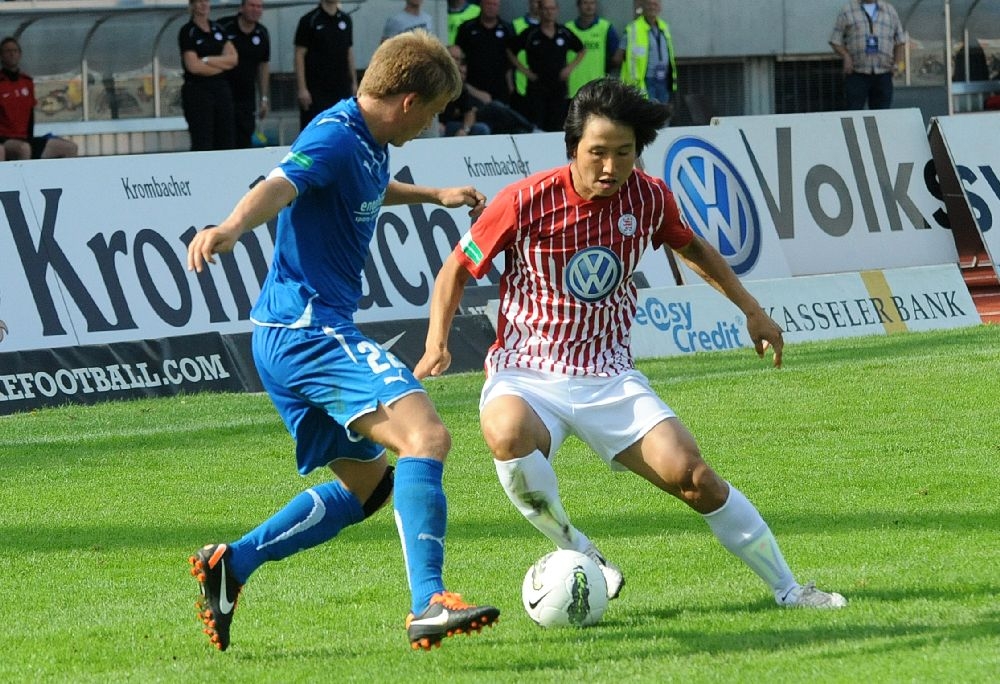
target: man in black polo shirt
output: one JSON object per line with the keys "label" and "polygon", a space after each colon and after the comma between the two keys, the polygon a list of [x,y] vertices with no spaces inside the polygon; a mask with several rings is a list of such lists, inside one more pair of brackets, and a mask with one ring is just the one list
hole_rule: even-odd
{"label": "man in black polo shirt", "polygon": [[357,92],[357,78],[353,50],[353,27],[350,15],[340,10],[340,0],[321,0],[319,6],[309,12],[300,19],[295,35],[295,70],[297,86],[297,95],[300,108],[300,127],[304,128],[318,114],[343,99],[351,97]]}
{"label": "man in black polo shirt", "polygon": [[[556,0],[543,0],[541,7],[541,20],[539,24],[528,28],[510,41],[508,47],[508,58],[518,71],[528,77],[525,102],[527,118],[544,131],[559,131],[563,129],[569,103],[567,82],[571,73],[585,56],[585,47],[578,37],[563,25],[556,22],[559,10]],[[519,61],[516,55],[522,50],[526,56],[526,63]],[[568,52],[577,52],[574,60],[568,60]]]}
{"label": "man in black polo shirt", "polygon": [[260,22],[263,10],[263,0],[242,0],[238,14],[223,18],[219,22],[226,33],[226,37],[235,47],[239,57],[238,65],[227,73],[233,98],[236,130],[235,144],[237,148],[247,148],[251,146],[252,137],[255,133],[257,116],[263,119],[269,110],[270,75],[269,71],[270,45],[268,29]]}
{"label": "man in black polo shirt", "polygon": [[479,16],[462,24],[459,28],[454,43],[461,47],[466,59],[468,84],[486,92],[496,101],[509,104],[512,85],[510,73],[511,68],[506,55],[506,43],[514,34],[513,26],[499,17],[500,0],[481,0],[481,12]]}

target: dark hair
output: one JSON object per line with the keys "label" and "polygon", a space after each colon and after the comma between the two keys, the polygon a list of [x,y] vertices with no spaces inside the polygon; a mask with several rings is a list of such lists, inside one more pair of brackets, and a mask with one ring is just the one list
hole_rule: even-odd
{"label": "dark hair", "polygon": [[18,40],[12,36],[5,36],[0,42],[0,48],[9,43],[14,43],[20,50],[20,45]]}
{"label": "dark hair", "polygon": [[664,127],[671,116],[667,105],[648,99],[640,90],[617,79],[606,77],[589,82],[582,87],[571,101],[564,126],[566,150],[569,158],[574,158],[588,119],[593,116],[599,116],[630,127],[634,130],[636,142],[636,156],[640,155],[645,147],[655,140],[658,130]]}

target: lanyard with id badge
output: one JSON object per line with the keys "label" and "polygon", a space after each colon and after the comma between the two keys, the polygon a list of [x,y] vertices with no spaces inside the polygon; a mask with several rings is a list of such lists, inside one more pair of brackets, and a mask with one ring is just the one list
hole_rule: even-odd
{"label": "lanyard with id badge", "polygon": [[865,42],[865,53],[869,55],[874,55],[879,53],[879,43],[878,36],[874,35],[874,23],[878,13],[877,5],[873,12],[869,14],[866,9],[865,14],[868,19],[869,29],[869,33],[866,37]]}
{"label": "lanyard with id badge", "polygon": [[652,73],[653,78],[658,82],[666,82],[668,65],[670,56],[665,37],[663,33],[654,27],[650,32],[651,41],[656,47],[657,62],[651,65]]}

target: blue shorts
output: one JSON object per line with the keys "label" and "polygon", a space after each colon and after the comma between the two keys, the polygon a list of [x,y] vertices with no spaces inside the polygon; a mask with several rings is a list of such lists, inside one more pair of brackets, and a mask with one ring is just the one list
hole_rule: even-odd
{"label": "blue shorts", "polygon": [[363,461],[373,460],[384,454],[384,447],[346,428],[354,420],[411,393],[426,391],[402,362],[376,342],[362,335],[354,324],[345,324],[334,327],[293,329],[281,327],[255,326],[252,339],[254,361],[263,384],[296,444],[297,468],[302,475],[342,458]]}

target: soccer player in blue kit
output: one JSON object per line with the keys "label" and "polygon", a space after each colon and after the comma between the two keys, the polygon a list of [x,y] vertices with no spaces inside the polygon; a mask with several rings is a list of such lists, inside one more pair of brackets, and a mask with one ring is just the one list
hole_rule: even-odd
{"label": "soccer player in blue kit", "polygon": [[[413,603],[405,623],[412,648],[429,650],[449,635],[477,631],[495,622],[500,612],[495,607],[470,605],[444,587],[442,576],[447,503],[442,485],[443,462],[451,446],[450,435],[422,387],[408,368],[380,345],[362,335],[352,320],[362,294],[362,272],[382,204],[434,203],[451,208],[466,206],[478,217],[486,198],[473,187],[436,189],[397,182],[389,178],[388,144],[399,146],[416,137],[462,88],[460,73],[443,44],[425,32],[416,30],[387,40],[375,51],[354,99],[346,99],[317,116],[296,139],[287,155],[265,180],[247,192],[223,223],[197,233],[188,248],[188,268],[201,272],[217,253],[231,251],[242,233],[279,216],[273,262],[252,313],[254,359],[263,384],[296,443],[297,466],[301,474],[329,465],[336,479],[306,489],[265,522],[235,542],[207,544],[191,557],[192,571],[201,586],[199,614],[212,643],[222,651],[229,647],[232,616],[240,590],[259,565],[329,541],[345,527],[370,517],[391,496]],[[386,456],[387,448],[398,455],[394,474]]]}

